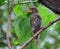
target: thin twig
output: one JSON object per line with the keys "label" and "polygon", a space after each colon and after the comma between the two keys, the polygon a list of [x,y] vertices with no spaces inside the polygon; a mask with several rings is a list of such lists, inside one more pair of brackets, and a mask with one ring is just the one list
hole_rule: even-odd
{"label": "thin twig", "polygon": [[36,34],[23,44],[19,49],[24,49],[24,47],[26,47],[33,39],[43,31],[48,28],[48,27],[52,25],[58,21],[60,20],[60,16],[59,18],[51,22],[43,28],[39,30]]}
{"label": "thin twig", "polygon": [[[37,3],[37,1],[25,1],[23,2],[18,2],[18,4],[23,4],[32,3]],[[17,5],[17,4],[13,4],[16,5]]]}
{"label": "thin twig", "polygon": [[[11,4],[8,5],[9,11],[8,10],[9,15],[8,20],[8,26],[6,34],[6,37],[8,48],[11,49],[11,45],[9,40],[9,36],[10,28],[11,20],[11,16],[13,5],[14,0],[12,0]],[[8,1],[9,3],[9,0]]]}
{"label": "thin twig", "polygon": [[20,2],[20,4],[32,3],[36,3],[38,1],[23,1],[25,2]]}

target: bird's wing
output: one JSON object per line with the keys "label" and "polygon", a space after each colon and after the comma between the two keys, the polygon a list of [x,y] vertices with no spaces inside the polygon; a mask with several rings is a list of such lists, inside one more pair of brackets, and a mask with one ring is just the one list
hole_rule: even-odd
{"label": "bird's wing", "polygon": [[31,14],[30,23],[32,30],[34,30],[38,28],[38,31],[40,29],[41,25],[41,17],[37,14],[33,14],[32,16]]}

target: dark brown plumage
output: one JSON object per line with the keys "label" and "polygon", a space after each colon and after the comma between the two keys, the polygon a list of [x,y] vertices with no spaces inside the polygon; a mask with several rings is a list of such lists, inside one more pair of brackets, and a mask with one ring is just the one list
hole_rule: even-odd
{"label": "dark brown plumage", "polygon": [[[32,31],[33,34],[37,33],[37,31],[41,29],[41,18],[38,14],[38,10],[35,8],[30,8],[29,11],[31,14],[30,20],[30,24]],[[39,43],[38,36],[39,36],[39,35],[34,38],[35,40],[35,44],[38,45],[39,45]]]}
{"label": "dark brown plumage", "polygon": [[60,0],[38,0],[39,3],[41,3],[50,9],[57,14],[60,14]]}

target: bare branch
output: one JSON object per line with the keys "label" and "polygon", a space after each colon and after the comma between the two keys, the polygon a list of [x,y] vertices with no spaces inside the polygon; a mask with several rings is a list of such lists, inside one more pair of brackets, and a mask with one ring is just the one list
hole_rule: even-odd
{"label": "bare branch", "polygon": [[36,34],[23,44],[19,49],[24,49],[24,47],[26,47],[33,39],[43,31],[48,28],[48,27],[52,25],[58,21],[60,20],[60,17],[55,20],[51,22],[43,28],[39,30]]}
{"label": "bare branch", "polygon": [[25,2],[20,2],[16,4],[13,5],[23,4],[32,3],[36,3],[38,1],[23,1]]}
{"label": "bare branch", "polygon": [[[8,23],[8,26],[6,34],[6,38],[8,46],[9,49],[11,49],[11,45],[9,40],[9,36],[10,28],[11,20],[11,16],[13,5],[14,0],[13,0],[10,2],[12,3],[8,5],[9,11]],[[9,3],[9,0],[8,1]]]}
{"label": "bare branch", "polygon": [[32,3],[38,2],[36,1],[23,1],[25,2],[20,2],[20,4]]}

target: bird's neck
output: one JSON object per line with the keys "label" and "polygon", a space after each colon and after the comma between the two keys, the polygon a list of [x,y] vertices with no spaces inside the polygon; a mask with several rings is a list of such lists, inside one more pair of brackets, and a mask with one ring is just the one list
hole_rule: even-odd
{"label": "bird's neck", "polygon": [[34,17],[39,14],[37,13],[32,13],[31,16],[31,17],[35,16]]}
{"label": "bird's neck", "polygon": [[34,12],[31,14],[38,14],[38,12]]}

